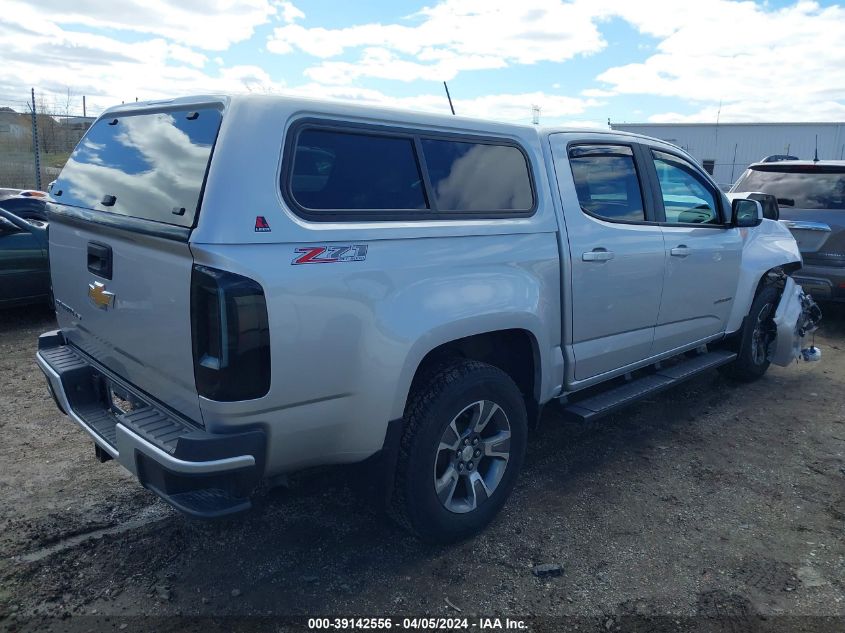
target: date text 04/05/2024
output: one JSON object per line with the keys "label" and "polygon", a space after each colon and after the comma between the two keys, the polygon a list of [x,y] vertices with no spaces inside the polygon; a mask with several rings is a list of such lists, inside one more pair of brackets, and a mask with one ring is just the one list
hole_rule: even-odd
{"label": "date text 04/05/2024", "polygon": [[446,618],[429,617],[396,619],[392,618],[369,618],[358,617],[354,618],[308,618],[308,630],[342,630],[353,631],[398,629],[399,630],[513,630],[528,630],[525,620],[508,618],[490,618],[484,617],[472,620],[466,617]]}

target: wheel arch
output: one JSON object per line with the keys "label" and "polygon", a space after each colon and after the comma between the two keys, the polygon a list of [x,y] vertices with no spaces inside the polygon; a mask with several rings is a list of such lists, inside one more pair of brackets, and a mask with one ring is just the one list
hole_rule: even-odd
{"label": "wheel arch", "polygon": [[759,267],[751,273],[745,270],[742,271],[738,284],[736,297],[725,330],[726,334],[732,334],[741,331],[746,317],[754,300],[767,282],[770,274],[780,271],[788,275],[800,269],[802,265],[800,261],[793,261],[766,267]]}
{"label": "wheel arch", "polygon": [[543,353],[544,341],[538,334],[540,323],[534,323],[536,315],[526,314],[508,324],[496,320],[485,327],[476,318],[462,326],[454,324],[436,330],[419,339],[409,352],[405,365],[400,375],[392,418],[397,419],[402,417],[414,383],[422,379],[430,368],[444,358],[458,357],[485,362],[501,369],[513,379],[525,398],[530,420],[537,415],[547,387],[544,383],[547,377],[544,367],[549,361]]}
{"label": "wheel arch", "polygon": [[764,287],[770,283],[774,283],[770,279],[771,274],[781,273],[789,275],[803,267],[800,261],[798,262],[791,262],[771,268],[762,272],[756,282],[753,293],[749,293],[747,303],[744,313],[742,313],[737,326],[732,330],[729,326],[725,332],[730,336],[740,335],[744,328],[747,317],[753,303]]}

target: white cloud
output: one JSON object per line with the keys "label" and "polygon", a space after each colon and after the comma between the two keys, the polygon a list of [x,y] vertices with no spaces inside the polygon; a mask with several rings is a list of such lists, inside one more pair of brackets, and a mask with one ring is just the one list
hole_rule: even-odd
{"label": "white cloud", "polygon": [[290,2],[284,1],[278,3],[280,9],[283,21],[287,23],[292,23],[298,19],[305,18],[305,14]]}
{"label": "white cloud", "polygon": [[614,96],[618,93],[612,90],[592,88],[588,89],[581,90],[581,95],[588,97],[593,97],[602,98]]}
{"label": "white cloud", "polygon": [[[354,49],[363,49],[357,62],[325,62],[308,71],[308,76],[321,81],[345,76],[351,72],[357,77],[448,80],[463,70],[498,68],[514,64],[531,64],[543,61],[560,62],[601,50],[605,44],[594,22],[588,5],[581,3],[563,3],[556,0],[446,0],[406,18],[413,25],[369,23],[344,28],[330,29],[292,24],[276,28],[266,44],[269,51],[284,54],[299,50],[315,57],[328,60]],[[373,50],[379,51],[377,59],[373,55]]]}
{"label": "white cloud", "polygon": [[[30,25],[41,25],[44,21],[65,25],[81,25],[112,30],[116,29],[149,34],[174,40],[186,45],[208,50],[225,50],[232,44],[250,38],[256,27],[269,21],[278,10],[274,0],[121,0],[117,3],[113,0],[39,0],[36,18]],[[25,13],[32,13],[30,4],[24,0],[1,0],[0,13],[4,19],[17,17]],[[283,17],[295,19],[302,13],[289,3],[281,3]]]}
{"label": "white cloud", "polygon": [[[0,38],[5,71],[0,77],[0,95],[26,95],[33,84],[43,93],[88,95],[89,112],[116,102],[195,93],[224,92],[294,93],[308,96],[350,99],[414,109],[449,111],[439,85],[421,88],[415,96],[396,97],[367,87],[370,79],[400,83],[406,95],[411,82],[439,82],[473,70],[487,70],[539,63],[569,62],[536,85],[551,86],[550,93],[504,85],[468,99],[452,94],[459,114],[529,123],[533,104],[540,105],[542,123],[580,123],[572,118],[605,119],[599,109],[608,99],[645,109],[635,95],[654,95],[676,100],[664,113],[641,115],[655,121],[713,121],[721,99],[721,121],[843,119],[845,106],[845,8],[804,2],[775,10],[764,3],[727,0],[655,0],[633,3],[628,0],[440,0],[394,23],[364,23],[335,29],[308,25],[305,13],[290,0],[125,0],[116,10],[112,0],[37,0],[0,0]],[[600,29],[611,17],[625,20],[641,33],[644,41],[631,43],[631,54],[644,61],[609,67],[590,88],[560,80],[579,57],[594,54],[607,46]],[[305,85],[291,87],[268,69],[289,64],[254,45],[251,63],[228,66],[220,51],[253,35],[256,28],[273,20],[276,25],[266,43],[267,51],[312,56],[313,64],[304,71]],[[147,34],[141,41],[121,41],[121,30]]]}
{"label": "white cloud", "polygon": [[371,47],[364,50],[360,59],[355,62],[328,61],[306,70],[305,74],[309,79],[326,84],[341,84],[352,83],[363,77],[410,82],[420,80],[442,81],[452,79],[462,70],[472,70],[502,68],[507,64],[499,57],[492,57],[480,55],[455,57],[449,56],[432,64],[420,63],[399,58],[388,49]]}
{"label": "white cloud", "polygon": [[[531,107],[536,104],[541,106],[541,122],[580,127],[596,127],[595,121],[572,121],[567,118],[582,114],[599,103],[594,100],[569,97],[538,92],[500,93],[465,99],[452,97],[456,113],[461,116],[525,123],[531,123]],[[406,97],[398,97],[387,95],[379,91],[351,86],[331,86],[313,83],[303,86],[284,89],[279,93],[307,97],[340,100],[350,100],[389,107],[446,114],[450,112],[448,102],[444,93],[430,93]]]}
{"label": "white cloud", "polygon": [[200,68],[204,66],[208,58],[204,55],[196,52],[189,48],[175,44],[169,44],[168,49],[168,54],[172,59],[186,63],[198,68]]}
{"label": "white cloud", "polygon": [[845,94],[845,11],[841,6],[822,7],[806,0],[777,10],[767,4],[732,0],[651,0],[643,3],[626,0],[576,0],[567,3],[551,0],[443,0],[397,23],[368,23],[332,29],[291,24],[275,29],[266,46],[275,53],[303,52],[322,61],[304,72],[310,80],[326,84],[351,84],[370,78],[407,82],[449,80],[464,71],[547,62],[561,62],[602,50],[606,45],[598,27],[609,18],[620,18],[658,43],[638,42],[635,50],[653,52],[644,62],[613,67],[597,76],[601,85],[581,91],[583,98],[600,98],[637,94],[665,96],[703,105],[693,119],[708,120],[710,104],[725,103],[722,114],[728,121],[760,117],[780,119],[840,118]]}
{"label": "white cloud", "polygon": [[750,99],[722,105],[720,113],[718,104],[705,107],[692,114],[680,114],[676,112],[669,112],[650,115],[647,121],[662,123],[676,123],[715,122],[718,114],[719,122],[796,121],[845,121],[845,103],[841,100],[828,100],[796,101],[791,107],[777,100],[766,100]]}
{"label": "white cloud", "polygon": [[724,0],[701,0],[680,6],[672,1],[673,12],[663,3],[630,5],[618,0],[618,7],[613,9],[643,32],[663,37],[647,61],[610,68],[597,78],[621,94],[651,94],[707,104],[692,116],[669,113],[652,116],[651,120],[692,121],[715,121],[719,100],[723,102],[720,121],[842,119],[845,109],[845,9],[839,6],[823,8],[811,1],[776,10],[749,2],[731,2]]}
{"label": "white cloud", "polygon": [[[207,58],[193,49],[158,38],[129,43],[108,37],[65,29],[47,20],[34,21],[34,11],[29,9],[0,18],[0,39],[3,43],[4,72],[0,78],[0,94],[13,99],[19,94],[22,102],[32,85],[49,102],[51,98],[65,97],[67,93],[88,96],[88,111],[96,113],[108,106],[123,101],[143,100],[177,95],[221,92],[276,91],[284,87],[284,83],[274,79],[261,67],[248,65],[218,66],[211,74],[203,71]],[[27,24],[38,24],[37,30],[28,30]]]}

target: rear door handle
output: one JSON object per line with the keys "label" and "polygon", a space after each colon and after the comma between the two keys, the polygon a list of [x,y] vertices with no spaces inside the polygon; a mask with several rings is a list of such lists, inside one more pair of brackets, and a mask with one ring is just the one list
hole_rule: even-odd
{"label": "rear door handle", "polygon": [[95,242],[89,242],[87,246],[87,267],[89,271],[100,277],[110,280],[112,279],[112,250],[110,246]]}
{"label": "rear door handle", "polygon": [[686,257],[690,254],[690,250],[687,246],[683,245],[678,245],[680,246],[670,249],[670,255],[678,257]]}
{"label": "rear door handle", "polygon": [[614,253],[603,248],[596,248],[591,251],[582,253],[582,261],[608,261],[614,259]]}

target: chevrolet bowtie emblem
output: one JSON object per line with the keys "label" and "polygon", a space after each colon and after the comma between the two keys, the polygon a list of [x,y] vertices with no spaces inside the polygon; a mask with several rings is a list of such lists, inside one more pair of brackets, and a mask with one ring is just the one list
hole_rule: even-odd
{"label": "chevrolet bowtie emblem", "polygon": [[114,293],[107,291],[103,283],[95,281],[89,285],[88,296],[92,303],[98,308],[102,310],[106,310],[113,305],[114,299]]}

